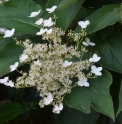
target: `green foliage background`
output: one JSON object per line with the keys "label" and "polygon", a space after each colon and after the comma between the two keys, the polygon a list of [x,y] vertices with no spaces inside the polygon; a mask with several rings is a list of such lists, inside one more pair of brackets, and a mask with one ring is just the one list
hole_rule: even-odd
{"label": "green foliage background", "polygon": [[[77,32],[80,32],[80,28],[77,24],[78,21],[85,20],[89,20],[90,24],[86,30],[88,36],[92,40],[90,41],[96,43],[95,47],[88,48],[90,52],[99,54],[98,55],[102,58],[97,64],[104,67],[103,76],[95,79],[90,79],[90,88],[80,87],[75,87],[72,92],[66,96],[64,102],[65,106],[63,111],[58,115],[55,116],[52,112],[52,106],[49,106],[43,109],[39,109],[38,102],[40,98],[38,94],[34,88],[30,88],[22,89],[17,90],[13,88],[9,88],[2,85],[0,85],[0,124],[4,123],[17,124],[25,123],[36,124],[36,123],[43,124],[104,124],[122,124],[122,87],[121,83],[122,71],[122,6],[121,4],[122,0],[25,0],[10,0],[10,1],[0,5],[0,26],[8,29],[15,28],[16,32],[15,36],[20,40],[28,38],[35,42],[43,42],[39,37],[35,35],[39,28],[33,23],[37,20],[34,18],[28,18],[31,12],[41,10],[40,16],[47,19],[50,15],[45,12],[45,8],[50,7],[57,5],[58,7],[56,11],[57,18],[57,26],[61,28],[66,31],[69,29],[73,29]],[[14,40],[11,38],[4,39],[2,35],[0,37],[0,77],[7,75],[13,80],[19,75],[15,72],[10,73],[9,66],[15,62],[19,60],[19,55],[22,53],[23,49],[22,47],[16,45]],[[29,66],[25,65],[21,67],[26,70]]]}

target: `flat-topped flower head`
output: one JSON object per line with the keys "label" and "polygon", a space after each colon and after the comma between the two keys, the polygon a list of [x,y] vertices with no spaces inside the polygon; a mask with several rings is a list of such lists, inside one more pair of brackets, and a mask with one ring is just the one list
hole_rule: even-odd
{"label": "flat-topped flower head", "polygon": [[11,72],[17,69],[17,68],[19,64],[17,61],[14,65],[10,65],[10,70]]}
{"label": "flat-topped flower head", "polygon": [[85,28],[90,24],[89,20],[85,20],[87,21],[79,21],[78,24],[80,27],[84,29]]}
{"label": "flat-topped flower head", "polygon": [[47,13],[51,13],[54,12],[57,7],[58,6],[53,6],[52,8],[48,8],[45,10],[49,12]]}
{"label": "flat-topped flower head", "polygon": [[67,67],[71,65],[72,63],[73,62],[68,62],[66,59],[62,65],[63,67]]}
{"label": "flat-topped flower head", "polygon": [[53,109],[53,113],[59,114],[60,112],[63,108],[63,103],[58,103],[60,104],[55,105]]}
{"label": "flat-topped flower head", "polygon": [[12,37],[14,35],[15,29],[14,27],[12,30],[5,30],[4,34],[4,38],[8,37]]}
{"label": "flat-topped flower head", "polygon": [[54,24],[51,17],[48,19],[43,21],[44,23],[43,27],[44,26],[45,26],[49,27],[53,25]]}
{"label": "flat-topped flower head", "polygon": [[38,19],[35,23],[37,25],[41,25],[43,22],[43,18]]}
{"label": "flat-topped flower head", "polygon": [[91,68],[91,73],[92,73],[98,76],[101,76],[103,74],[99,71],[102,71],[102,67],[98,67],[98,68],[94,65],[92,65]]}
{"label": "flat-topped flower head", "polygon": [[45,29],[41,28],[39,32],[36,33],[36,35],[41,35],[45,33],[47,29]]}
{"label": "flat-topped flower head", "polygon": [[29,17],[34,17],[38,16],[41,11],[40,9],[38,12],[32,12]]}
{"label": "flat-topped flower head", "polygon": [[78,85],[82,87],[82,86],[89,87],[89,83],[86,81],[89,79],[85,78],[83,79],[81,79],[78,81]]}
{"label": "flat-topped flower head", "polygon": [[91,40],[87,37],[86,36],[85,41],[82,42],[83,45],[88,46],[95,46],[95,43],[89,41]]}
{"label": "flat-topped flower head", "polygon": [[19,59],[21,61],[19,62],[24,62],[28,57],[28,55],[24,54],[22,54]]}
{"label": "flat-topped flower head", "polygon": [[99,61],[101,57],[98,57],[97,54],[93,54],[92,58],[89,59],[90,62],[98,62]]}

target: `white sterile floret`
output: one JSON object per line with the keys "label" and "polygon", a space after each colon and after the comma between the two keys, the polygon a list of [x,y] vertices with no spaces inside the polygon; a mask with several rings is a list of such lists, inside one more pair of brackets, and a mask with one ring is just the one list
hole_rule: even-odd
{"label": "white sterile floret", "polygon": [[79,21],[78,24],[80,27],[84,29],[85,28],[90,24],[89,20],[85,20],[87,21]]}
{"label": "white sterile floret", "polygon": [[53,109],[53,113],[59,114],[60,112],[63,108],[63,103],[58,103],[60,104],[55,105]]}
{"label": "white sterile floret", "polygon": [[43,21],[44,23],[43,27],[44,26],[45,26],[49,27],[53,25],[53,22],[51,17],[48,19]]}
{"label": "white sterile floret", "polygon": [[98,68],[94,65],[92,65],[91,68],[91,73],[93,73],[98,76],[101,76],[103,74],[99,71],[102,71],[102,67],[98,67]]}
{"label": "white sterile floret", "polygon": [[11,80],[8,82],[4,83],[4,85],[12,87],[14,87],[14,82],[11,81]]}
{"label": "white sterile floret", "polygon": [[0,83],[4,84],[5,83],[9,80],[9,77],[4,77],[4,79],[0,79]]}
{"label": "white sterile floret", "polygon": [[17,61],[14,65],[10,65],[10,70],[11,72],[17,69],[17,68],[19,64]]}
{"label": "white sterile floret", "polygon": [[95,43],[89,41],[91,40],[87,37],[86,36],[85,41],[82,42],[83,45],[88,46],[95,46]]}
{"label": "white sterile floret", "polygon": [[46,32],[47,34],[51,34],[52,32],[52,27],[51,29],[47,29]]}
{"label": "white sterile floret", "polygon": [[57,7],[58,6],[53,6],[52,8],[48,8],[45,10],[49,12],[47,13],[51,13],[54,12]]}
{"label": "white sterile floret", "polygon": [[92,58],[89,59],[90,62],[98,62],[99,61],[101,57],[98,57],[97,54],[93,54]]}
{"label": "white sterile floret", "polygon": [[41,25],[43,22],[43,18],[38,19],[35,23],[37,25]]}
{"label": "white sterile floret", "polygon": [[66,59],[62,65],[64,67],[70,66],[72,63],[73,62],[68,62]]}
{"label": "white sterile floret", "polygon": [[13,36],[15,31],[15,28],[11,29],[13,30],[6,30],[4,33],[4,38]]}
{"label": "white sterile floret", "polygon": [[36,35],[41,35],[45,33],[47,29],[45,29],[41,28],[39,32],[36,33]]}
{"label": "white sterile floret", "polygon": [[78,81],[78,85],[82,87],[82,86],[89,87],[89,83],[86,81],[89,79],[85,78],[83,79],[81,79]]}
{"label": "white sterile floret", "polygon": [[43,101],[45,105],[46,105],[50,104],[53,100],[53,97],[51,93],[49,91],[47,94],[47,97],[44,98]]}
{"label": "white sterile floret", "polygon": [[23,53],[19,59],[20,59],[20,62],[24,62],[28,57],[28,55],[24,54]]}
{"label": "white sterile floret", "polygon": [[29,17],[34,17],[38,16],[38,14],[42,11],[40,10],[37,12],[32,12]]}

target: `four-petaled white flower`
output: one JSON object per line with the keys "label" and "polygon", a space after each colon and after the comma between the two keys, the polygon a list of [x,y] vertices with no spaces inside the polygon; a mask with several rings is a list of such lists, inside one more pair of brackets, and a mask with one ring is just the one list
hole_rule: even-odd
{"label": "four-petaled white flower", "polygon": [[85,20],[87,21],[79,21],[78,23],[80,27],[84,29],[85,28],[90,24],[89,20]]}
{"label": "four-petaled white flower", "polygon": [[39,12],[32,12],[29,17],[35,17],[39,15],[37,14],[39,14],[41,10],[37,11]]}
{"label": "four-petaled white flower", "polygon": [[58,103],[60,104],[55,105],[53,109],[53,113],[59,114],[60,112],[63,108],[63,104],[62,103]]}
{"label": "four-petaled white flower", "polygon": [[51,93],[49,91],[46,95],[48,96],[44,98],[43,97],[43,101],[45,105],[46,105],[50,104],[53,100],[53,97]]}
{"label": "four-petaled white flower", "polygon": [[5,83],[9,80],[9,77],[4,77],[4,79],[0,79],[0,83],[4,84]]}
{"label": "four-petaled white flower", "polygon": [[19,64],[17,61],[14,65],[10,65],[10,70],[11,72],[17,69],[17,68]]}
{"label": "four-petaled white flower", "polygon": [[66,59],[62,65],[64,67],[70,66],[72,63],[73,62],[68,62]]}
{"label": "four-petaled white flower", "polygon": [[20,62],[24,62],[28,57],[28,55],[24,54],[22,54],[19,59],[20,59]]}
{"label": "four-petaled white flower", "polygon": [[36,35],[41,35],[45,33],[47,29],[45,29],[41,28],[39,32],[36,33]]}
{"label": "four-petaled white flower", "polygon": [[83,45],[88,46],[95,46],[95,43],[89,41],[91,40],[87,37],[86,36],[85,41],[82,42]]}
{"label": "four-petaled white flower", "polygon": [[93,54],[92,58],[89,59],[90,62],[98,62],[99,61],[101,57],[98,57],[97,54]]}
{"label": "four-petaled white flower", "polygon": [[94,65],[92,65],[91,68],[91,73],[93,73],[98,76],[101,76],[103,74],[99,71],[102,71],[102,67],[98,67],[98,68]]}
{"label": "four-petaled white flower", "polygon": [[89,83],[86,81],[89,79],[85,78],[83,79],[81,79],[78,81],[78,85],[82,87],[82,86],[89,87]]}
{"label": "four-petaled white flower", "polygon": [[57,7],[58,6],[53,6],[52,8],[48,8],[45,10],[49,12],[47,13],[51,13],[54,12]]}
{"label": "four-petaled white flower", "polygon": [[15,28],[11,29],[13,30],[5,30],[4,34],[4,38],[13,36],[15,31]]}
{"label": "four-petaled white flower", "polygon": [[43,21],[44,23],[43,27],[44,26],[45,26],[49,27],[53,25],[53,22],[51,17],[48,19]]}
{"label": "four-petaled white flower", "polygon": [[37,25],[41,25],[43,22],[43,18],[38,19],[35,23]]}
{"label": "four-petaled white flower", "polygon": [[14,82],[11,81],[11,80],[8,82],[4,83],[4,85],[12,87],[14,87]]}
{"label": "four-petaled white flower", "polygon": [[46,29],[46,32],[47,34],[51,34],[52,32],[52,28],[50,29]]}

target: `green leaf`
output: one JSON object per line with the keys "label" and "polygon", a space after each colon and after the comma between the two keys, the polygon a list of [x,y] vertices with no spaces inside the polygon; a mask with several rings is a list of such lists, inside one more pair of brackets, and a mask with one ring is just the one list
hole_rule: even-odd
{"label": "green leaf", "polygon": [[56,25],[64,30],[67,30],[68,27],[71,23],[75,17],[80,8],[84,1],[85,0],[49,0],[46,6],[46,8],[49,7],[53,7],[51,6],[57,5],[58,7],[55,13],[56,13],[56,14],[58,18],[56,22]]}
{"label": "green leaf", "polygon": [[57,11],[56,14],[58,18],[57,21],[57,23],[56,23],[58,27],[60,27],[64,30],[66,30],[72,22],[80,8],[84,1],[85,0],[80,0],[82,1],[79,1],[68,7],[60,11]]}
{"label": "green leaf", "polygon": [[34,24],[36,20],[36,18],[31,18],[27,16],[29,16],[31,12],[38,11],[41,9],[41,14],[43,11],[40,6],[34,2],[30,0],[22,1],[24,0],[9,0],[11,1],[4,3],[6,4],[0,5],[0,26],[10,29],[15,28],[16,32],[20,33],[21,34],[35,34],[38,30],[39,32],[39,28],[38,26]]}
{"label": "green leaf", "polygon": [[61,112],[61,113],[56,116],[56,124],[76,124],[74,123],[79,124],[94,124],[98,118],[99,117],[99,113],[98,113],[92,109],[91,113],[89,114],[85,114],[82,112],[78,110],[70,108],[66,106],[65,106]]}
{"label": "green leaf", "polygon": [[23,112],[23,109],[21,105],[17,103],[9,103],[11,104],[7,104],[3,106],[1,106],[0,113],[0,123],[3,123],[9,121],[13,119],[19,115]]}
{"label": "green leaf", "polygon": [[[101,8],[95,11],[95,12],[85,19],[85,20],[89,20],[90,21],[90,25],[87,27],[86,31],[89,35],[90,34],[106,27],[110,25],[112,25],[116,23],[116,22],[120,22],[121,20],[122,6],[121,8],[120,4],[111,4],[113,5],[108,5],[104,6]],[[81,28],[79,27],[75,30],[78,32],[80,32]]]}
{"label": "green leaf", "polygon": [[121,83],[119,95],[119,106],[117,114],[117,118],[121,124],[122,122],[122,83]]}
{"label": "green leaf", "polygon": [[[121,73],[122,73],[122,59],[121,55],[122,51],[122,43],[121,41],[122,37],[122,33],[119,31],[115,29],[111,29],[111,27],[109,31],[108,29],[107,31],[107,29],[97,33],[97,34],[92,37],[91,36],[91,41],[95,43],[96,44],[95,46],[91,48],[92,53],[94,53],[94,52],[98,54],[101,58],[101,59],[98,63],[106,68],[107,68],[114,71]],[[112,32],[110,30],[113,30],[113,32],[111,33],[108,32]]]}
{"label": "green leaf", "polygon": [[80,87],[80,86],[73,88],[72,92],[68,95],[65,97],[65,101],[68,106],[72,108],[74,108],[80,110],[85,113],[90,113],[90,106],[92,106],[95,110],[108,116],[113,119],[114,119],[114,111],[111,96],[109,94],[109,88],[112,82],[112,79],[111,74],[104,70],[102,72],[102,76],[100,76],[94,79],[89,79],[88,81],[90,85],[90,87]]}
{"label": "green leaf", "polygon": [[22,52],[23,51],[23,47],[21,46],[16,45],[14,40],[9,38],[5,39],[0,40],[0,77],[1,77],[10,72],[10,70],[9,66],[12,65],[19,60],[19,56]]}

